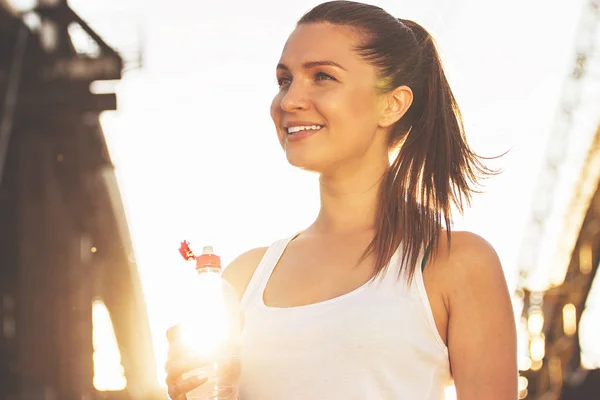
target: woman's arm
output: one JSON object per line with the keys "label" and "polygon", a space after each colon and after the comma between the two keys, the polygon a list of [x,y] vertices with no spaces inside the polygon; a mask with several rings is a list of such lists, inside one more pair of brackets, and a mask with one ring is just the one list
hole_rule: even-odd
{"label": "woman's arm", "polygon": [[223,271],[223,277],[235,290],[241,300],[252,277],[257,267],[267,250],[267,247],[260,247],[248,251],[242,254],[232,261]]}
{"label": "woman's arm", "polygon": [[477,235],[467,232],[458,232],[452,235],[452,245],[449,256],[447,299],[449,307],[448,342],[450,362],[456,388],[458,400],[514,400],[518,398],[517,344],[515,318],[507,285],[500,261],[495,251],[490,244]]}

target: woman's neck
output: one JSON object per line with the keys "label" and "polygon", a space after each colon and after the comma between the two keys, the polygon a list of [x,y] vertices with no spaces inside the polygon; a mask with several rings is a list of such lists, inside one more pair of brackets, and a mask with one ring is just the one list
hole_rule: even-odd
{"label": "woman's neck", "polygon": [[375,230],[380,187],[386,172],[389,168],[389,163],[376,163],[372,162],[361,168],[357,168],[352,171],[340,171],[334,175],[321,175],[319,179],[320,185],[320,212],[312,227],[316,230],[323,233],[341,234],[362,233]]}

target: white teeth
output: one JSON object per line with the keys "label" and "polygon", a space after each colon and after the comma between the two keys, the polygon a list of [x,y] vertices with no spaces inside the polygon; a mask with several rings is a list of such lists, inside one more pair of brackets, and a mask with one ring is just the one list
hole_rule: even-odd
{"label": "white teeth", "polygon": [[318,130],[322,128],[322,126],[318,125],[313,125],[311,126],[296,126],[287,128],[287,130],[288,134],[292,134],[305,130]]}

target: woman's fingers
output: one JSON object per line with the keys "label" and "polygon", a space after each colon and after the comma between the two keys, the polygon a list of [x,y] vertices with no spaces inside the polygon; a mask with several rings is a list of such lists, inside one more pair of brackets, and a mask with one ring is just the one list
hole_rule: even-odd
{"label": "woman's fingers", "polygon": [[181,325],[176,325],[167,329],[166,335],[169,343],[169,349],[168,360],[165,366],[167,377],[168,392],[169,396],[172,400],[186,400],[185,394],[203,384],[207,381],[208,377],[193,376],[186,379],[182,379],[183,374],[206,365],[205,361],[198,357],[190,356],[186,356],[191,350],[181,342]]}
{"label": "woman's fingers", "polygon": [[169,400],[187,400],[187,398],[185,394],[180,394],[182,393],[177,392],[175,388],[171,386],[168,386],[168,394]]}
{"label": "woman's fingers", "polygon": [[236,389],[233,387],[222,387],[217,390],[216,397],[214,398],[233,398],[232,396],[236,394]]}
{"label": "woman's fingers", "polygon": [[186,400],[185,394],[203,384],[207,381],[206,377],[201,378],[199,377],[192,377],[187,379],[180,379],[174,382],[168,383],[168,391],[169,397],[173,400]]}
{"label": "woman's fingers", "polygon": [[186,357],[177,359],[167,362],[166,366],[167,378],[167,382],[168,384],[179,380],[183,374],[206,365],[206,362],[201,359],[197,357]]}

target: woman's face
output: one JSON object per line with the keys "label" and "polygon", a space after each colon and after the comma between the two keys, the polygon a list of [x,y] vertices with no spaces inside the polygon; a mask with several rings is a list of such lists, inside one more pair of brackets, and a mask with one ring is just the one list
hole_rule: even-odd
{"label": "woman's face", "polygon": [[271,115],[276,127],[279,140],[291,165],[319,173],[334,173],[342,168],[356,166],[374,158],[388,157],[386,133],[380,125],[382,102],[377,90],[376,68],[360,58],[353,49],[359,37],[351,28],[323,23],[299,25],[290,36],[283,50],[277,69],[277,78],[280,88],[271,105]]}

